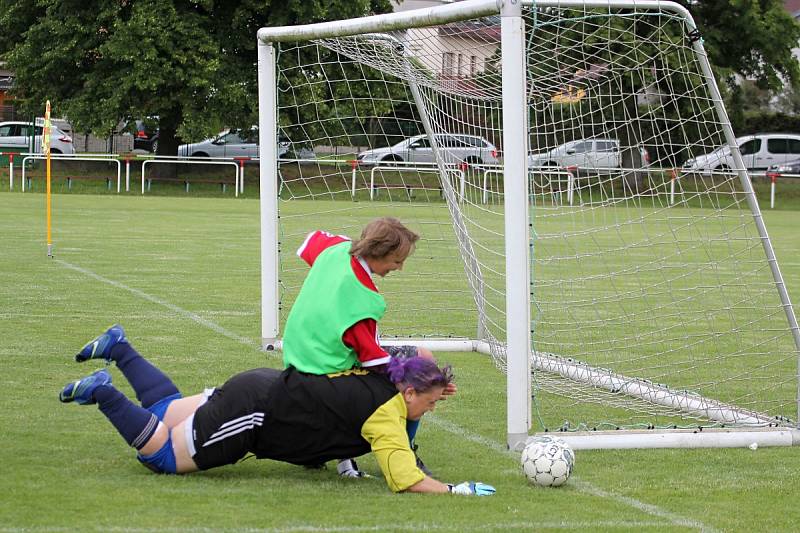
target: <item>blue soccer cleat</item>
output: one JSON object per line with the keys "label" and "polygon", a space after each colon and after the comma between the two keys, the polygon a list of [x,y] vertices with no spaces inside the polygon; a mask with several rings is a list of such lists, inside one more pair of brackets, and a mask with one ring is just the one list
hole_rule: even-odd
{"label": "blue soccer cleat", "polygon": [[59,395],[59,400],[64,403],[76,402],[83,405],[96,403],[94,396],[94,392],[99,386],[106,385],[110,385],[112,381],[112,377],[106,369],[102,369],[77,381],[67,384],[63,389]]}
{"label": "blue soccer cleat", "polygon": [[111,352],[114,346],[120,343],[128,343],[124,330],[121,325],[115,324],[107,329],[104,333],[100,335],[85,345],[75,357],[77,362],[83,362],[92,359],[105,359],[107,363],[111,363]]}

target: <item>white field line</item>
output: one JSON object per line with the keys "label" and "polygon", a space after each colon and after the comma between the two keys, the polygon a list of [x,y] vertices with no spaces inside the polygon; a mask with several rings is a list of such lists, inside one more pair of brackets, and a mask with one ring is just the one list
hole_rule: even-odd
{"label": "white field line", "polygon": [[175,313],[230,339],[250,347],[261,349],[260,343],[248,338],[237,334],[226,329],[212,321],[204,318],[197,314],[135,288],[126,285],[120,282],[104,277],[89,270],[72,264],[56,258],[56,262],[72,270],[76,271],[101,282],[126,291],[145,300],[166,308]]}
{"label": "white field line", "polygon": [[[604,521],[592,522],[502,522],[477,524],[473,527],[456,526],[444,524],[429,524],[424,522],[402,523],[402,531],[484,531],[488,530],[499,531],[535,531],[543,529],[556,529],[588,531],[606,528],[614,529],[663,528],[665,522],[621,521]],[[308,525],[260,528],[254,527],[232,528],[210,528],[206,527],[184,528],[161,527],[157,528],[135,527],[81,527],[81,531],[96,531],[104,533],[280,533],[289,532],[334,533],[354,531],[394,531],[400,529],[396,526],[384,525],[368,526],[316,526]],[[30,533],[34,532],[67,533],[75,532],[75,528],[63,527],[0,527],[0,533]]]}
{"label": "white field line", "polygon": [[[581,480],[575,476],[572,476],[569,483],[581,492],[605,499],[609,499],[641,511],[647,514],[668,520],[672,525],[700,530],[706,532],[716,531],[701,522],[681,516],[653,505],[642,502],[633,498],[608,492],[587,482]],[[496,452],[512,457],[515,461],[519,462],[519,453],[508,450],[506,446],[483,436],[471,433],[459,426],[432,414],[428,414],[424,419],[437,426],[464,439],[484,446]]]}
{"label": "white field line", "polygon": [[[57,263],[101,282],[126,291],[146,300],[166,308],[194,322],[241,344],[261,350],[260,343],[232,332],[213,322],[185,309],[139,290],[62,260],[56,259]],[[656,517],[668,520],[672,525],[711,532],[715,530],[702,523],[662,509],[654,505],[645,503],[632,498],[612,493],[573,477],[572,484],[581,492],[605,499],[609,499]],[[426,419],[443,429],[462,438],[518,460],[518,453],[509,451],[505,445],[479,435],[472,433],[457,425],[429,413]],[[295,531],[326,532],[349,531],[378,531],[386,529],[386,525],[355,528],[351,527],[333,528],[310,526],[283,527],[272,529],[244,529],[254,533],[278,531]],[[568,529],[582,529],[586,527],[598,527],[598,523],[578,525],[571,522],[563,522],[547,525],[538,522],[529,524],[533,527],[540,528],[548,527]],[[148,533],[157,530],[129,528],[117,529],[111,528],[106,531],[124,531]],[[448,525],[420,524],[420,528],[437,529],[448,529]],[[625,527],[639,522],[620,522],[607,523],[608,527]],[[36,531],[30,528],[16,529],[0,528],[0,533],[9,533],[19,531]],[[500,528],[505,524],[482,524],[475,529]],[[46,528],[38,531],[60,531],[60,529]],[[193,529],[192,531],[213,531],[209,529]],[[168,529],[158,529],[158,531],[171,531]],[[512,524],[508,524],[509,528],[517,527]]]}
{"label": "white field line", "polygon": [[[586,531],[607,528],[615,529],[658,528],[665,527],[663,522],[630,521],[562,522],[540,522],[506,522],[477,524],[473,526],[421,523],[403,523],[402,527],[385,525],[365,526],[344,526],[288,525],[284,527],[264,528],[178,528],[162,527],[154,528],[100,527],[96,528],[82,527],[81,531],[95,531],[105,533],[262,533],[307,532],[313,533],[366,532],[376,531],[380,532],[397,530],[410,531],[484,531],[488,530],[509,531],[533,531],[543,529],[556,529]],[[30,533],[34,532],[67,533],[75,532],[75,528],[63,527],[0,527],[0,533]]]}

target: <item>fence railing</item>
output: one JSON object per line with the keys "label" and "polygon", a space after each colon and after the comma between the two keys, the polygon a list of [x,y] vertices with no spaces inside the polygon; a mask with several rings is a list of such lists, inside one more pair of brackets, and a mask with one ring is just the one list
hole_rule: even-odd
{"label": "fence railing", "polygon": [[[130,192],[131,163],[141,162],[141,194],[145,194],[150,188],[150,183],[153,179],[146,176],[147,165],[164,164],[184,164],[234,167],[234,181],[235,197],[244,193],[245,177],[245,162],[258,162],[259,158],[241,157],[202,157],[129,154],[51,154],[51,161],[88,161],[114,164],[116,168],[116,193],[122,192],[122,164],[125,166],[124,191]],[[369,172],[369,180],[363,184],[368,188],[370,200],[374,199],[379,189],[384,188],[375,180],[378,172],[401,172],[438,173],[438,165],[433,162],[406,162],[400,161],[384,162],[374,165],[364,165],[353,159],[279,159],[280,164],[348,166],[351,174],[350,184],[352,197],[356,196],[359,173]],[[581,178],[581,173],[618,173],[628,171],[662,175],[669,180],[669,204],[674,204],[677,196],[681,194],[680,183],[683,176],[692,172],[677,168],[650,167],[634,169],[583,169],[576,167],[540,167],[529,169],[529,176],[544,175],[556,176],[557,181],[566,181],[566,205],[573,205],[577,181]],[[472,184],[480,192],[482,204],[488,203],[490,195],[503,195],[499,185],[503,172],[502,165],[496,164],[465,165],[448,165],[448,171],[458,178],[460,198],[464,198],[467,182],[467,169],[482,176],[482,184]],[[0,157],[8,157],[9,190],[13,190],[15,185],[15,160],[21,160],[21,188],[24,193],[31,185],[26,169],[29,161],[47,159],[42,153],[0,152]],[[752,179],[764,178],[770,180],[770,209],[775,207],[778,181],[784,179],[798,179],[800,175],[768,171],[748,172]],[[497,190],[490,184],[492,176],[497,176]],[[425,188],[407,184],[401,184],[408,189]],[[187,191],[192,178],[184,178]],[[106,178],[111,189],[112,178]],[[68,176],[68,183],[71,189],[71,182]]]}
{"label": "fence railing", "polygon": [[[145,193],[145,184],[153,178],[146,178],[146,168],[148,164],[168,163],[175,164],[210,165],[234,166],[234,183],[236,196],[244,192],[244,166],[247,161],[258,161],[257,158],[240,157],[226,158],[197,158],[174,156],[160,156],[133,154],[50,154],[51,161],[96,162],[112,163],[116,165],[116,192],[120,193],[122,189],[122,164],[125,164],[125,192],[130,191],[131,162],[141,162],[141,194]],[[46,156],[40,153],[18,152],[0,152],[0,156],[6,156],[9,160],[9,190],[13,190],[15,185],[15,157],[22,160],[21,165],[21,189],[24,193],[30,188],[31,178],[27,175],[28,163],[34,160],[45,160]],[[67,177],[68,183],[71,189],[71,178]],[[187,188],[190,181],[187,177]]]}

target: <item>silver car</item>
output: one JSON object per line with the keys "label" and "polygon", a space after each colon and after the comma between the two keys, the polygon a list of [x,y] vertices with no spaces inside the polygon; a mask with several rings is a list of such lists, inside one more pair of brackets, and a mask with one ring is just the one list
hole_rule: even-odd
{"label": "silver car", "polygon": [[[180,145],[178,151],[178,156],[191,157],[230,158],[240,157],[259,158],[259,135],[258,128],[254,127],[249,129],[231,129],[225,130],[215,137],[210,139],[195,143]],[[289,143],[283,138],[278,144],[278,158],[283,156],[289,151]]]}
{"label": "silver car", "polygon": [[[498,164],[496,147],[481,137],[471,135],[455,134],[436,134],[434,137],[440,153],[447,164]],[[419,135],[404,140],[392,146],[368,150],[358,154],[357,159],[361,165],[372,166],[382,163],[399,162],[424,163],[431,163],[435,161],[432,147],[427,135]]]}
{"label": "silver car", "polygon": [[[565,168],[574,167],[585,170],[592,170],[615,169],[622,166],[622,148],[619,140],[612,138],[594,138],[576,140],[565,143],[545,152],[529,154],[529,168],[546,167],[560,167]],[[638,147],[642,166],[649,166],[649,154],[643,146]]]}
{"label": "silver car", "polygon": [[[34,126],[31,122],[9,121],[0,123],[0,151],[13,151],[28,152],[33,146],[33,153],[42,153],[42,142],[43,126],[39,125]],[[50,135],[51,154],[74,154],[75,150],[71,137],[53,124]]]}
{"label": "silver car", "polygon": [[227,158],[240,157],[248,157],[253,158],[258,157],[259,152],[258,143],[258,131],[254,129],[247,130],[235,129],[225,130],[215,137],[195,143],[180,145],[178,151],[178,156],[197,157]]}

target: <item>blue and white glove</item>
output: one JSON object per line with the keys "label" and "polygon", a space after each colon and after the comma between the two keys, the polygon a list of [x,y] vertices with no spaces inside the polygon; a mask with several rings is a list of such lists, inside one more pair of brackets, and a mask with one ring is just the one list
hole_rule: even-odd
{"label": "blue and white glove", "polygon": [[494,494],[496,490],[493,486],[478,482],[464,482],[457,485],[448,484],[448,491],[454,494],[465,495],[490,496]]}

